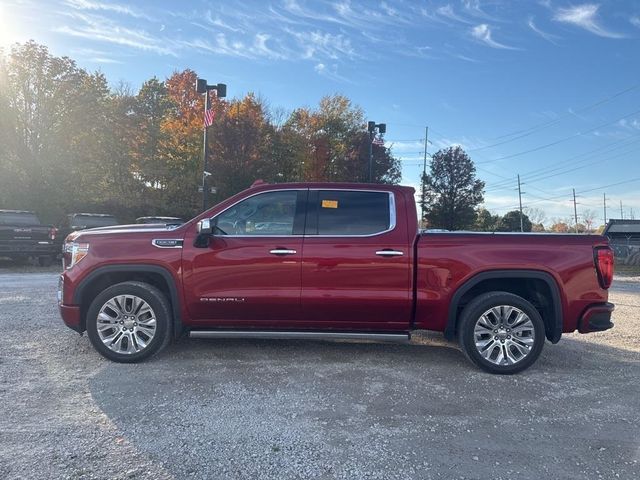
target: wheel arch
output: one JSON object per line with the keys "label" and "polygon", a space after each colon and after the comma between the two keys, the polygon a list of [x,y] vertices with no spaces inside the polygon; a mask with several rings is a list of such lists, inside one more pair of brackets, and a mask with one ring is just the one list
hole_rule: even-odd
{"label": "wheel arch", "polygon": [[531,302],[540,313],[544,321],[546,338],[556,344],[561,338],[563,328],[562,299],[558,283],[554,277],[548,272],[536,270],[492,270],[478,273],[467,280],[456,290],[451,298],[444,335],[449,339],[455,338],[460,313],[467,303],[478,295],[490,291],[504,291],[518,295]]}
{"label": "wheel arch", "polygon": [[170,304],[173,317],[173,336],[177,338],[184,331],[181,316],[181,302],[175,279],[168,269],[162,266],[145,264],[118,264],[99,267],[83,278],[73,292],[73,304],[80,305],[81,319],[80,331],[86,330],[86,315],[90,304],[99,293],[110,286],[119,283],[129,281],[139,281],[152,285],[165,294]]}

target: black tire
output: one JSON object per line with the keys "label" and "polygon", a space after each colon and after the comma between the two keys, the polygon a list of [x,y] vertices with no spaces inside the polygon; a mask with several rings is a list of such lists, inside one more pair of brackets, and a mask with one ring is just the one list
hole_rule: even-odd
{"label": "black tire", "polygon": [[[92,302],[87,312],[86,323],[86,328],[88,336],[95,349],[102,355],[110,360],[121,363],[135,363],[146,359],[157,353],[167,346],[171,338],[172,315],[169,303],[163,293],[151,285],[142,282],[130,281],[117,284],[109,287],[96,296]],[[110,349],[101,339],[98,330],[98,315],[103,306],[111,299],[119,295],[134,295],[145,301],[152,309],[156,320],[155,333],[147,345],[139,351],[132,353],[120,353]]]}
{"label": "black tire", "polygon": [[[510,293],[497,291],[482,294],[475,298],[466,306],[461,314],[457,327],[458,338],[461,348],[468,359],[483,370],[496,374],[514,374],[522,371],[531,366],[538,358],[543,348],[545,341],[545,330],[544,323],[537,309],[524,298]],[[533,327],[533,344],[529,348],[528,353],[514,363],[504,365],[495,363],[485,358],[476,346],[474,329],[478,320],[490,309],[498,306],[510,306],[518,309],[528,316]],[[502,355],[501,346],[496,343],[497,353]],[[507,333],[501,329],[500,335]],[[495,339],[501,338],[496,335]]]}

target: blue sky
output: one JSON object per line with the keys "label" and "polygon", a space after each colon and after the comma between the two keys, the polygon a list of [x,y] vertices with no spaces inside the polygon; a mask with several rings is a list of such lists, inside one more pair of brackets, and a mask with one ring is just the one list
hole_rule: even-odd
{"label": "blue sky", "polygon": [[295,0],[205,2],[74,0],[42,1],[3,0],[0,4],[0,46],[32,38],[49,46],[54,55],[70,55],[83,67],[102,70],[113,84],[123,79],[136,87],[153,75],[164,77],[177,69],[192,68],[212,83],[227,82],[229,96],[240,96],[251,91],[261,94],[272,106],[289,110],[301,105],[314,106],[324,94],[344,93],[365,110],[369,119],[387,123],[386,142],[403,161],[403,183],[417,186],[422,164],[425,125],[429,125],[429,153],[452,144],[462,144],[477,164],[479,177],[487,182],[486,207],[499,214],[518,205],[516,175],[520,172],[523,183],[523,205],[543,209],[548,220],[573,216],[572,188],[576,188],[580,216],[587,209],[596,210],[596,223],[602,223],[604,192],[609,206],[608,216],[620,217],[620,200],[626,217],[640,218],[640,1],[595,2],[478,0],[380,1],[331,0],[326,2]]}

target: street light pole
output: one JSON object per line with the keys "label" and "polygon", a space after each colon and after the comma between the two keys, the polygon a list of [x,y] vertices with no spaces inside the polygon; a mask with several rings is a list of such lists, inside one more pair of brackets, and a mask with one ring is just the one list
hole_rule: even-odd
{"label": "street light pole", "polygon": [[[203,128],[203,163],[202,186],[202,190],[203,194],[202,199],[202,211],[206,211],[208,204],[207,177],[209,172],[208,171],[208,128],[206,123]],[[205,113],[210,108],[209,101],[209,91],[208,88],[205,92],[204,109]]]}
{"label": "street light pole", "polygon": [[204,124],[203,129],[203,164],[202,187],[202,191],[203,195],[202,200],[202,208],[204,212],[208,207],[208,198],[207,177],[211,175],[208,169],[208,127],[206,119],[207,113],[211,108],[210,101],[210,91],[215,90],[218,98],[222,98],[226,97],[226,84],[219,83],[216,85],[208,85],[206,79],[197,78],[196,83],[196,92],[205,95],[204,105],[203,120]]}
{"label": "street light pole", "polygon": [[382,134],[386,133],[386,124],[383,123],[377,124],[373,121],[368,121],[367,128],[369,135],[369,152],[368,175],[368,179],[369,183],[373,183],[373,144],[376,134],[376,130]]}

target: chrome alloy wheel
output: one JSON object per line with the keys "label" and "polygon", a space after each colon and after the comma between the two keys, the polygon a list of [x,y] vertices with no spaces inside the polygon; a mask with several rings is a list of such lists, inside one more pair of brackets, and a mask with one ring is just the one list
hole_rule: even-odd
{"label": "chrome alloy wheel", "polygon": [[156,315],[148,303],[140,297],[133,295],[118,295],[108,300],[100,309],[97,320],[97,332],[100,339],[110,350],[120,354],[133,354],[142,351],[150,344],[156,332]]}
{"label": "chrome alloy wheel", "polygon": [[474,342],[477,350],[484,359],[496,365],[511,365],[521,362],[531,351],[535,341],[535,331],[533,323],[527,314],[514,306],[500,305],[491,308],[482,314],[475,323],[474,332]]}

